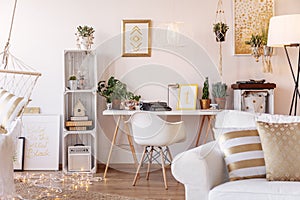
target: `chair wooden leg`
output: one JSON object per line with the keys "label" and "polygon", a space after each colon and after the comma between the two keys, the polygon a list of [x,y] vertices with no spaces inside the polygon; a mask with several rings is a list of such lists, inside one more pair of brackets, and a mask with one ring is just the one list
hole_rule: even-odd
{"label": "chair wooden leg", "polygon": [[135,186],[135,185],[137,181],[137,179],[139,175],[139,171],[143,162],[146,152],[148,147],[146,146],[145,145],[144,150],[142,156],[142,157],[139,164],[135,175],[134,180],[132,185]]}
{"label": "chair wooden leg", "polygon": [[152,161],[153,148],[155,147],[151,146],[151,148],[149,158],[147,172],[146,176],[146,180],[149,180],[150,169]]}
{"label": "chair wooden leg", "polygon": [[161,160],[163,176],[165,188],[167,190],[168,189],[166,176],[165,165],[165,160],[163,151],[161,147],[158,148],[160,148]]}

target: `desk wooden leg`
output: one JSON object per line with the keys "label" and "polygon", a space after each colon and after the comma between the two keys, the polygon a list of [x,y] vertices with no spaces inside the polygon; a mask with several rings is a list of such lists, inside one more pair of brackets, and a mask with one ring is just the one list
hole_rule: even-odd
{"label": "desk wooden leg", "polygon": [[199,143],[200,138],[202,131],[204,123],[206,116],[207,115],[203,115],[202,118],[199,130],[197,138],[195,147],[197,147]]}
{"label": "desk wooden leg", "polygon": [[138,167],[138,162],[134,146],[131,135],[128,135],[127,133],[127,137],[129,144],[132,154],[134,162],[136,167]]}
{"label": "desk wooden leg", "polygon": [[110,161],[113,148],[113,147],[115,144],[117,135],[119,128],[121,117],[122,116],[119,116],[116,126],[113,137],[111,144],[111,145],[107,161],[106,166],[104,173],[103,178],[106,178],[107,171],[109,166]]}
{"label": "desk wooden leg", "polygon": [[205,144],[208,138],[208,135],[211,130],[212,116],[208,116],[208,123],[206,131],[205,140],[204,138],[203,144]]}

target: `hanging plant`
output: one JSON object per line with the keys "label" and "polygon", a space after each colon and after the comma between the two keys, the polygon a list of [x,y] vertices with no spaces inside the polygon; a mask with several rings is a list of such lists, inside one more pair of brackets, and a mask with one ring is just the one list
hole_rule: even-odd
{"label": "hanging plant", "polygon": [[222,22],[217,22],[219,23],[215,23],[213,26],[213,30],[215,33],[216,37],[216,41],[219,42],[224,42],[225,40],[226,32],[228,31],[229,27],[226,23]]}

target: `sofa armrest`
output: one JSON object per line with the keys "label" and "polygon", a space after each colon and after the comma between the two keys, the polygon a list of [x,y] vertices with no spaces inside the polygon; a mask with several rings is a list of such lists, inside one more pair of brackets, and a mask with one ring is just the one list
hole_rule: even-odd
{"label": "sofa armrest", "polygon": [[224,159],[222,153],[216,141],[213,141],[206,144],[189,150],[177,155],[174,159],[172,163],[172,174],[177,180],[185,185],[186,193],[186,199],[195,199],[190,196],[196,197],[196,194],[191,195],[189,190],[193,190],[193,193],[197,193],[199,195],[197,199],[207,199],[209,191],[215,186],[220,184],[224,182],[228,179]]}

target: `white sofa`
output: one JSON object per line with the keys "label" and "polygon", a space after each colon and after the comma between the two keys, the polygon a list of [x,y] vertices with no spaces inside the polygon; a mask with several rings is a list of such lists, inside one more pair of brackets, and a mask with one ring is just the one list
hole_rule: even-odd
{"label": "white sofa", "polygon": [[[251,179],[234,181],[228,181],[228,172],[227,172],[223,154],[216,140],[203,145],[189,150],[177,155],[174,159],[172,165],[172,173],[175,178],[185,186],[185,194],[186,200],[300,200],[300,182],[276,181],[268,181],[264,178]],[[223,111],[217,115],[215,125],[215,135],[218,139],[218,128],[250,128],[256,127],[256,120],[283,122],[300,121],[300,117],[291,117],[270,115],[264,114],[259,116],[249,113],[237,111]]]}
{"label": "white sofa", "polygon": [[17,142],[17,137],[20,136],[21,130],[21,123],[20,119],[13,121],[13,123],[7,128],[9,133],[5,134],[0,134],[0,199],[12,199],[15,194],[14,177],[13,158],[15,150],[16,140]]}

